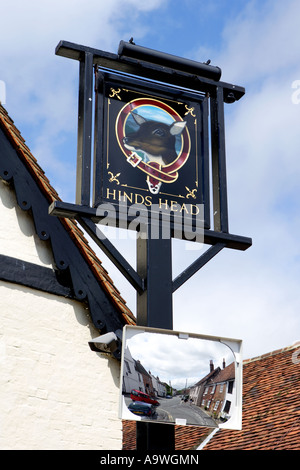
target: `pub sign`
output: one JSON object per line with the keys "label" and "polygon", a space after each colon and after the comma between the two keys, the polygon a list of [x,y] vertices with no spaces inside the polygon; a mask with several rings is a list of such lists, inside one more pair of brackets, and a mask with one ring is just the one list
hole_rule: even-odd
{"label": "pub sign", "polygon": [[110,203],[117,209],[122,204],[139,206],[151,211],[169,211],[173,217],[189,219],[193,222],[201,213],[202,227],[209,228],[208,140],[208,115],[207,98],[204,94],[196,93],[174,87],[167,87],[156,83],[108,73],[98,72],[96,83],[96,151],[94,173],[94,208],[104,203]]}

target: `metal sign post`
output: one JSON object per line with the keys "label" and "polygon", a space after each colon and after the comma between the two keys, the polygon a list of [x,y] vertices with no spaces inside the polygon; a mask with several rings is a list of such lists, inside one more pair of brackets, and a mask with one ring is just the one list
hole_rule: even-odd
{"label": "metal sign post", "polygon": [[[55,54],[79,61],[78,139],[76,197],[75,204],[57,201],[50,206],[49,213],[54,216],[75,218],[85,231],[89,234],[136,290],[137,294],[137,325],[173,330],[172,296],[176,290],[224,248],[246,250],[252,245],[252,239],[230,233],[228,221],[224,117],[224,103],[234,103],[245,94],[244,88],[219,81],[222,70],[207,63],[199,63],[135,45],[131,39],[128,43],[121,41],[117,55],[64,41],[58,44]],[[137,451],[171,451],[175,449],[175,427],[163,424],[137,422]],[[112,225],[137,231],[137,266],[134,270],[126,259],[104,235],[98,225],[103,220]],[[172,237],[198,242],[201,233],[201,241],[209,247],[199,258],[173,280],[172,276]],[[164,226],[170,229],[168,237],[163,232]],[[92,140],[94,128],[94,153],[92,159]],[[212,192],[213,208],[209,207]],[[100,333],[107,333],[103,324]],[[203,209],[199,226],[200,208]]]}
{"label": "metal sign post", "polygon": [[[169,329],[173,329],[172,292],[172,264],[171,239],[153,239],[149,238],[145,239],[138,238],[137,243],[137,270],[140,276],[147,281],[147,286],[144,292],[137,295],[137,325]],[[136,426],[137,440],[137,450],[142,451],[171,451],[175,449],[175,437],[174,426],[169,426],[159,423],[149,423],[137,422]]]}

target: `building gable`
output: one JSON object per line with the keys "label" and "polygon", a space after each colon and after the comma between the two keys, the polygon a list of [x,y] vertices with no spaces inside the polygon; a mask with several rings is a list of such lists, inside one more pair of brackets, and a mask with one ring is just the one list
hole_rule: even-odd
{"label": "building gable", "polygon": [[94,326],[102,332],[119,330],[126,323],[135,324],[135,319],[113,282],[97,257],[88,244],[82,232],[74,220],[50,216],[48,212],[49,206],[54,200],[59,200],[59,196],[53,188],[35,159],[26,145],[24,140],[4,108],[0,104],[0,176],[2,180],[1,184],[8,183],[15,193],[18,206],[22,211],[26,211],[32,218],[36,234],[41,241],[48,243],[52,251],[54,267],[39,266],[35,263],[9,255],[2,252],[0,259],[0,271],[2,280],[18,283],[34,288],[69,296],[79,301],[87,303]]}

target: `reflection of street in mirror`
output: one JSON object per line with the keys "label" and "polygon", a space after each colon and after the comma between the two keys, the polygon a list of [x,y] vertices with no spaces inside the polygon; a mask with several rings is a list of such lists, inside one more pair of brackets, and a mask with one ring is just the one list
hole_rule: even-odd
{"label": "reflection of street in mirror", "polygon": [[181,339],[177,336],[148,333],[138,334],[128,339],[124,351],[122,384],[123,406],[126,416],[123,414],[124,419],[139,419],[158,422],[210,427],[216,427],[229,420],[235,406],[235,358],[230,348],[224,343],[196,338]]}

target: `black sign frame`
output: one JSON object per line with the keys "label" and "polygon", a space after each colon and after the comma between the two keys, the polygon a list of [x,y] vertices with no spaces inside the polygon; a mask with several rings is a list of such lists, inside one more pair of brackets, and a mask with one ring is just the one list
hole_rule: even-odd
{"label": "black sign frame", "polygon": [[[201,222],[196,225],[206,229],[210,229],[209,164],[208,99],[203,93],[194,93],[174,87],[170,88],[153,82],[135,79],[97,71],[96,78],[96,99],[94,180],[93,185],[93,206],[97,207],[102,204],[108,203],[114,206],[118,221],[121,216],[119,209],[121,204],[141,206],[150,212],[168,213],[172,224],[182,225],[188,219],[192,229],[196,229],[195,219],[201,217]],[[124,141],[129,139],[149,148],[154,148],[152,141],[156,138],[155,133],[159,133],[159,149],[169,145],[170,138],[177,141],[178,150],[166,165],[147,161],[148,155],[138,150],[126,148]],[[177,136],[171,137],[167,125],[173,130],[178,125]],[[143,119],[143,112],[148,117],[145,125]],[[125,129],[129,129],[129,138],[125,134]],[[141,141],[144,137],[148,142]],[[172,235],[178,233],[172,230]]]}

